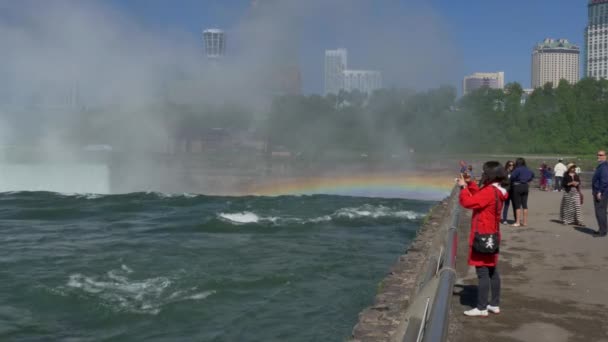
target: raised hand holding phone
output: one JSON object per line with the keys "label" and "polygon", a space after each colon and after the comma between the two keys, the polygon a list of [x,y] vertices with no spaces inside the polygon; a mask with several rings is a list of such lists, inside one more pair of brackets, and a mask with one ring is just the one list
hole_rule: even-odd
{"label": "raised hand holding phone", "polygon": [[459,187],[465,187],[467,184],[465,177],[463,173],[462,172],[459,176],[457,183]]}

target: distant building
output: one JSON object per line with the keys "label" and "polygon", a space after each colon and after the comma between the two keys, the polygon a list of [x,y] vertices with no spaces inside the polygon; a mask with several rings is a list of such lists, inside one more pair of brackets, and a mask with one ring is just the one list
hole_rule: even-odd
{"label": "distant building", "polygon": [[548,38],[535,46],[532,53],[532,88],[536,88],[544,86],[547,82],[551,82],[556,88],[562,78],[573,84],[579,81],[580,57],[580,50],[578,46],[571,44],[567,39],[554,39]]}
{"label": "distant building", "polygon": [[597,79],[602,78],[608,78],[608,0],[590,0],[588,4],[588,24],[585,30],[585,76],[592,77]]}
{"label": "distant building", "polygon": [[525,88],[522,93],[520,101],[521,105],[525,105],[525,104],[532,93],[533,93],[534,89],[529,88]]}
{"label": "distant building", "polygon": [[342,90],[349,91],[358,90],[364,93],[370,94],[375,90],[382,88],[382,77],[381,72],[373,70],[356,70],[348,69],[348,54],[346,49],[341,48],[334,50],[325,50],[325,68],[324,72],[325,88],[324,95],[337,94]]}
{"label": "distant building", "polygon": [[350,70],[348,69],[344,71],[344,90],[349,91],[358,90],[364,93],[370,94],[374,91],[382,87],[382,76],[379,71],[365,70]]}
{"label": "distant building", "polygon": [[203,37],[205,48],[205,52],[207,57],[211,59],[218,59],[224,57],[226,48],[226,42],[225,31],[218,29],[208,29],[203,32]]}
{"label": "distant building", "polygon": [[471,92],[475,90],[480,88],[485,87],[496,89],[504,89],[504,72],[498,72],[494,73],[475,73],[471,75],[465,77],[463,81],[463,94],[466,95]]}
{"label": "distant building", "polygon": [[331,93],[337,95],[340,90],[344,89],[344,72],[347,68],[347,56],[348,54],[346,49],[337,49],[335,50],[326,50],[325,53],[324,88],[324,94],[327,95]]}

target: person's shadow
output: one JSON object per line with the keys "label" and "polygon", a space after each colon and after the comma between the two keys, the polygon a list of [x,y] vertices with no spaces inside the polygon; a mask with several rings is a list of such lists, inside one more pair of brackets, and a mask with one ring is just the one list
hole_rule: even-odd
{"label": "person's shadow", "polygon": [[589,235],[593,235],[597,232],[596,231],[587,227],[577,226],[576,226],[573,228],[582,233],[584,233]]}
{"label": "person's shadow", "polygon": [[478,287],[479,286],[475,285],[455,284],[453,290],[453,295],[460,297],[460,304],[464,306],[476,307],[477,303]]}
{"label": "person's shadow", "polygon": [[[596,231],[587,227],[578,225],[574,225],[573,228],[578,231],[585,234],[592,235],[595,233],[596,233]],[[562,224],[563,226],[563,222],[560,220],[555,219],[551,219],[550,221],[556,223]]]}

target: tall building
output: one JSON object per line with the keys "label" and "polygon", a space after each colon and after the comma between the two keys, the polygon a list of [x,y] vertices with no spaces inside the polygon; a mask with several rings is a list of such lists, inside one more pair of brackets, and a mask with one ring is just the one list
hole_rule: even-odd
{"label": "tall building", "polygon": [[217,59],[222,58],[225,54],[226,45],[226,41],[225,32],[219,29],[208,29],[203,32],[203,36],[205,47],[205,52],[207,57],[211,59]]}
{"label": "tall building", "polygon": [[374,91],[382,87],[382,76],[379,71],[365,70],[348,70],[348,69],[344,71],[344,90],[349,91],[358,90],[364,93],[370,94]]}
{"label": "tall building", "polygon": [[585,31],[585,74],[587,77],[600,78],[608,78],[608,0],[590,0],[588,4],[588,25]]}
{"label": "tall building", "polygon": [[542,87],[548,82],[552,83],[553,87],[557,87],[562,78],[573,84],[577,82],[580,78],[579,74],[580,66],[580,50],[578,46],[571,44],[567,39],[559,39],[557,40],[548,38],[535,46],[532,53],[532,88]]}
{"label": "tall building", "polygon": [[475,90],[480,88],[485,87],[496,89],[504,89],[504,72],[500,71],[495,73],[475,73],[471,75],[464,77],[463,84],[463,94],[466,95],[471,92]]}
{"label": "tall building", "polygon": [[347,68],[347,50],[342,48],[334,50],[325,50],[325,69],[324,73],[325,85],[324,84],[325,90],[324,92],[326,96],[331,93],[338,94],[341,89],[344,89],[344,73]]}

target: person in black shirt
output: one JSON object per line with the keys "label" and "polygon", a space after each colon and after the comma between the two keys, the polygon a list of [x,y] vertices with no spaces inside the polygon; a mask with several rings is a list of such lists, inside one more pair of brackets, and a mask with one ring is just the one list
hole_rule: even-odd
{"label": "person in black shirt", "polygon": [[525,158],[517,158],[515,164],[515,168],[510,177],[512,193],[512,198],[513,206],[516,211],[515,223],[511,226],[518,227],[527,225],[528,211],[528,204],[529,184],[534,178],[534,174],[526,165]]}

